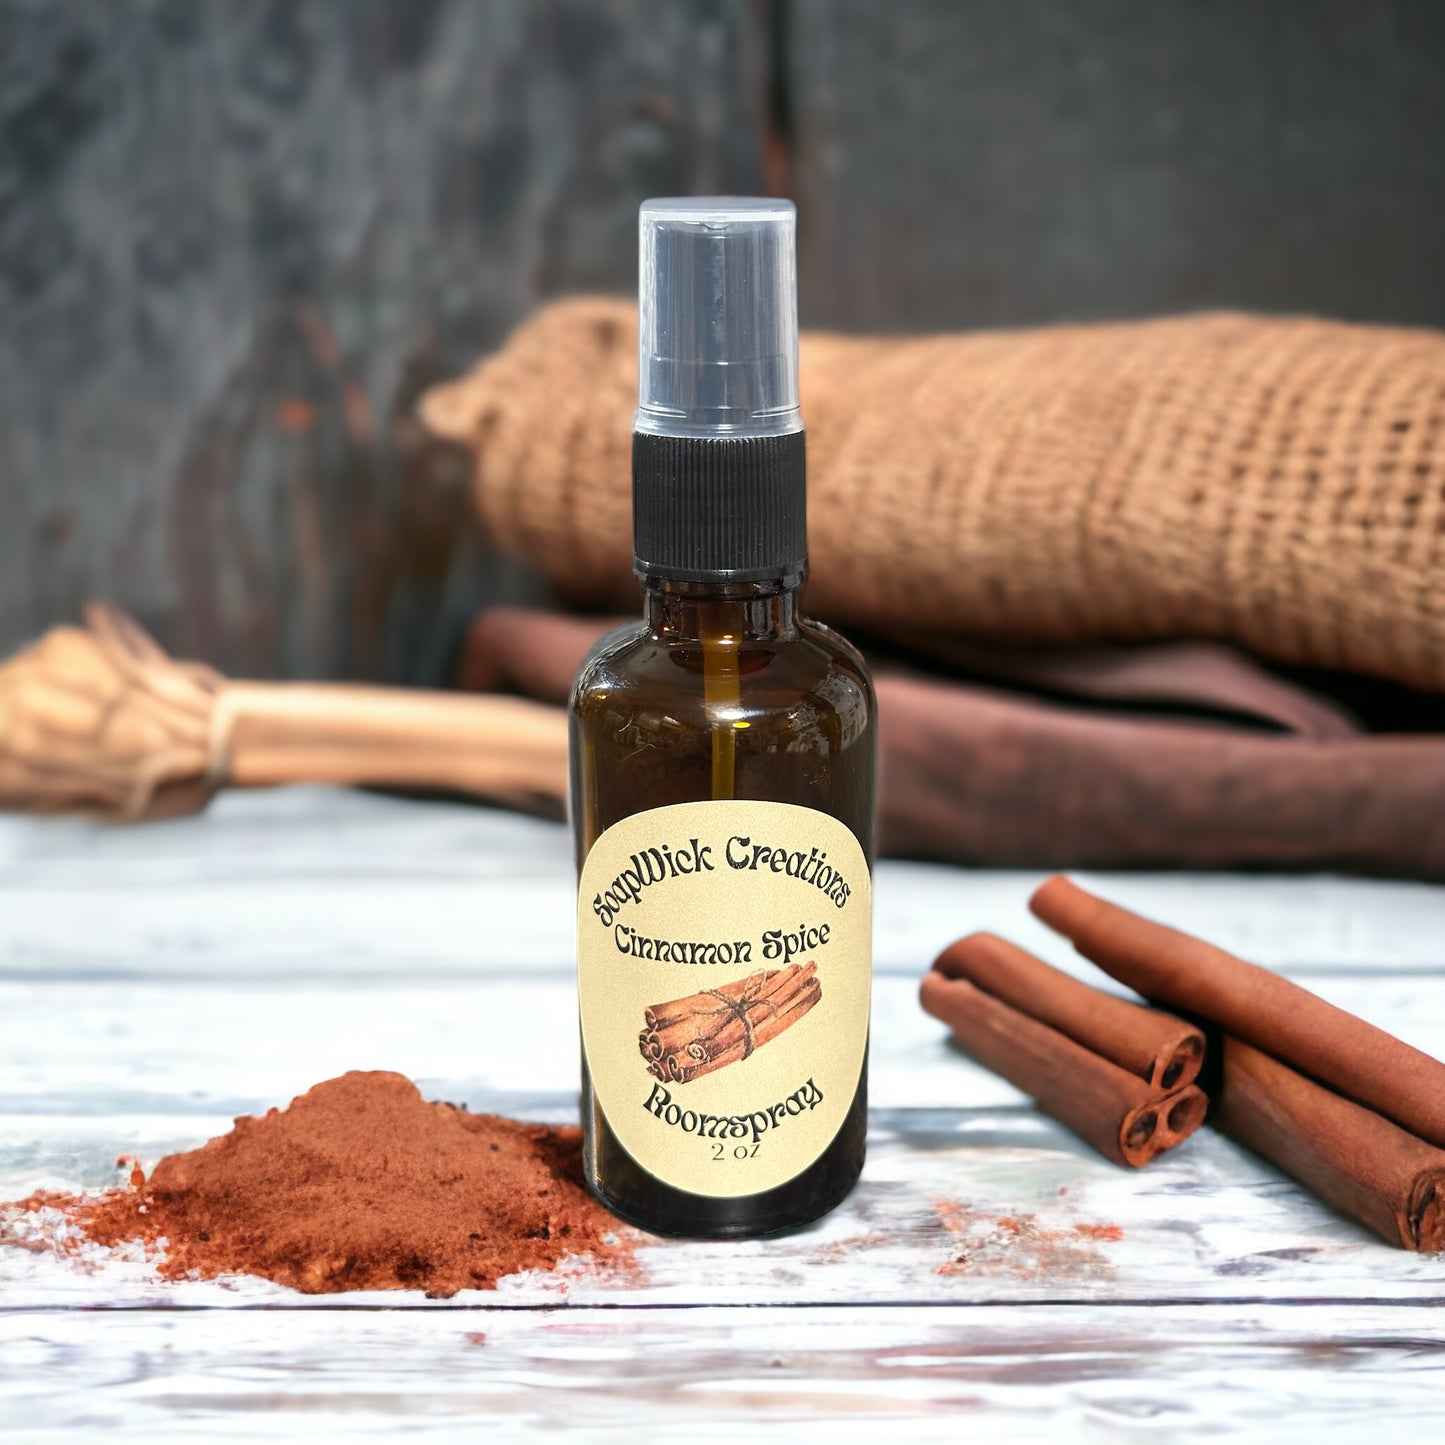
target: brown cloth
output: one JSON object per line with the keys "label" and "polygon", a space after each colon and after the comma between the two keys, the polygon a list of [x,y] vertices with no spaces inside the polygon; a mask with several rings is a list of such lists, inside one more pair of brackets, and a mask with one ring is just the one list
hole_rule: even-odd
{"label": "brown cloth", "polygon": [[[1223,314],[1135,323],[897,339],[804,335],[800,365],[809,442],[810,605],[818,616],[878,633],[926,630],[1026,643],[1191,638],[1231,640],[1272,661],[1370,674],[1429,691],[1445,691],[1445,336],[1432,332]],[[630,436],[636,377],[636,308],[620,301],[582,297],[545,308],[468,377],[428,393],[421,412],[430,429],[475,453],[478,506],[497,540],[534,561],[569,603],[631,609]]]}
{"label": "brown cloth", "polygon": [[[895,666],[876,668],[880,726],[879,847],[886,854],[992,866],[1325,868],[1445,879],[1445,737],[1367,736],[1330,704],[1265,673],[1247,658],[1215,646],[1173,644],[1133,649],[1125,659],[1097,649],[1038,654],[1007,653],[999,662],[1014,682],[1086,698],[1090,705],[912,673]],[[617,621],[502,607],[481,614],[471,627],[456,678],[463,688],[513,692],[561,703],[588,648]],[[1194,717],[1133,715],[1124,706],[1153,703],[1189,706]],[[1286,731],[1250,730],[1245,719]],[[988,660],[979,648],[971,660],[980,669]]]}

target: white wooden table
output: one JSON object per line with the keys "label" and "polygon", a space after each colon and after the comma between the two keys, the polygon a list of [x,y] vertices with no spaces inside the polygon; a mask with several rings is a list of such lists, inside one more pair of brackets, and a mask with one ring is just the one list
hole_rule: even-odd
{"label": "white wooden table", "polygon": [[[884,862],[878,870],[870,1162],[850,1203],[812,1229],[779,1241],[649,1246],[637,1282],[527,1275],[438,1303],[408,1293],[305,1297],[255,1279],[165,1285],[139,1260],[86,1269],[50,1256],[0,1250],[0,1439],[423,1436],[519,1437],[544,1426],[596,1439],[735,1439],[745,1423],[791,1438],[1017,1439],[1445,1439],[1445,1260],[1393,1251],[1208,1130],[1137,1175],[1114,1169],[952,1049],[914,1001],[918,976],[941,946],[966,930],[992,928],[1068,968],[1087,971],[1024,910],[1035,876]],[[147,1165],[351,1067],[389,1068],[414,1076],[428,1096],[537,1119],[574,1119],[576,1080],[565,1048],[529,1053],[508,1023],[524,1010],[564,1040],[574,1032],[571,847],[562,828],[493,812],[310,789],[224,797],[206,817],[130,830],[0,818],[0,1196],[114,1183],[116,1154],[138,1152]],[[1445,888],[1343,879],[1123,875],[1093,878],[1102,891],[1273,966],[1434,1054],[1445,1055]]]}

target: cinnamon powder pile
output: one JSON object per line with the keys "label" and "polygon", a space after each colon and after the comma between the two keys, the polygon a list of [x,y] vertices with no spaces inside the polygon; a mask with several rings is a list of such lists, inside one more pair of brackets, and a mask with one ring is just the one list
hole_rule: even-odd
{"label": "cinnamon powder pile", "polygon": [[528,1124],[425,1101],[411,1080],[391,1072],[352,1072],[313,1087],[285,1109],[237,1119],[233,1130],[195,1150],[162,1158],[148,1180],[92,1198],[41,1193],[22,1203],[22,1208],[56,1207],[94,1243],[112,1246],[135,1240],[164,1253],[159,1273],[172,1280],[240,1273],[260,1276],[308,1293],[407,1288],[443,1298],[467,1288],[493,1288],[504,1274],[555,1267],[567,1256],[589,1254],[595,1263],[623,1262],[631,1252],[615,1237],[616,1221],[588,1194],[582,1182],[580,1130]]}

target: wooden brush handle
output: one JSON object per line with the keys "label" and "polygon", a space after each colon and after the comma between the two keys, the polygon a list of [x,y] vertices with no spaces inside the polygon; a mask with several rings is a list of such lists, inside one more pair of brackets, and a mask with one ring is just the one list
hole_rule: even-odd
{"label": "wooden brush handle", "polygon": [[470,793],[522,809],[560,815],[567,788],[567,723],[564,709],[527,700],[357,686],[233,682],[205,666],[170,659],[135,623],[111,607],[88,606],[85,628],[57,628],[0,666],[0,807],[42,812],[86,812],[125,821],[198,810],[221,785],[249,787],[308,782],[407,787]]}
{"label": "wooden brush handle", "polygon": [[210,771],[214,782],[243,788],[306,782],[392,786],[469,792],[518,807],[556,812],[565,805],[567,782],[567,720],[562,709],[521,699],[465,696],[365,686],[228,682],[222,686],[212,718]]}

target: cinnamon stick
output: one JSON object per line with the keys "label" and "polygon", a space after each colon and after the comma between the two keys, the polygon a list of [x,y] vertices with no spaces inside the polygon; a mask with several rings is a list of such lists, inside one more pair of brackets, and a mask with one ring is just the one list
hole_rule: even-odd
{"label": "cinnamon stick", "polygon": [[1379,1115],[1322,1086],[1236,1038],[1224,1038],[1222,1087],[1210,1110],[1210,1123],[1305,1185],[1332,1206],[1363,1223],[1390,1242],[1414,1251],[1445,1251],[1445,1152],[1401,1129]]}
{"label": "cinnamon stick", "polygon": [[949,978],[965,978],[988,994],[1020,1010],[1141,1078],[1157,1091],[1168,1092],[1194,1082],[1203,1062],[1204,1038],[1199,1029],[1170,1014],[1110,995],[1079,981],[999,937],[980,933],[956,941],[939,956],[933,967]]}
{"label": "cinnamon stick", "polygon": [[1030,1096],[1038,1106],[1115,1162],[1136,1168],[1189,1136],[1201,1124],[1208,1104],[1203,1093],[1192,1084],[1163,1097],[1140,1077],[961,978],[949,978],[935,968],[924,977],[919,996],[926,1011],[948,1025],[973,1057]]}
{"label": "cinnamon stick", "polygon": [[1146,998],[1219,1024],[1226,1032],[1278,1058],[1437,1147],[1445,1147],[1445,1065],[1285,979],[1186,934],[1144,918],[1090,894],[1059,875],[1043,883],[1030,900],[1031,910],[1044,922],[1070,939],[1079,953]]}

